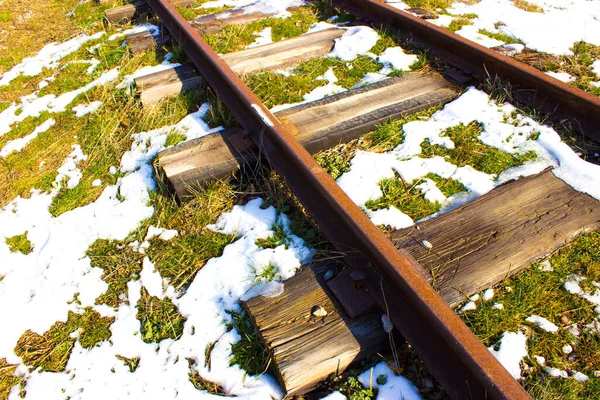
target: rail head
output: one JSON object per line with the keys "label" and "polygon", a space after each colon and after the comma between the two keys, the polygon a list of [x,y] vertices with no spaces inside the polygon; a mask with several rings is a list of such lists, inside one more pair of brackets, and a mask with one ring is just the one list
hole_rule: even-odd
{"label": "rail head", "polygon": [[426,364],[444,386],[452,397],[458,399],[513,399],[530,398],[524,390],[502,366],[415,269],[415,262],[400,252],[350,199],[293,136],[207,44],[167,0],[149,0],[149,4],[176,41],[181,45],[211,87],[215,89],[241,125],[251,134],[253,140],[259,145],[272,166],[282,175],[293,192],[337,248],[347,254],[346,261],[353,268],[363,270],[367,277],[366,282],[371,292],[383,309],[388,309],[392,322],[417,351]]}

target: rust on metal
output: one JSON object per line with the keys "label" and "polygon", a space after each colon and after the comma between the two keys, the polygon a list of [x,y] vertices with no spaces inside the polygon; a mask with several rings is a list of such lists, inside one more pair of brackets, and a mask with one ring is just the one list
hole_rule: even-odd
{"label": "rust on metal", "polygon": [[276,171],[282,175],[293,192],[317,222],[334,246],[347,255],[346,261],[351,268],[367,273],[366,284],[380,306],[387,310],[393,323],[407,340],[412,344],[428,367],[436,376],[452,398],[505,399],[528,398],[529,396],[422,277],[416,270],[420,267],[405,253],[401,254],[383,234],[351,200],[256,96],[166,0],[149,0],[149,4],[207,81],[217,92],[239,122],[252,136]]}
{"label": "rust on metal", "polygon": [[387,25],[405,34],[410,34],[433,54],[481,79],[497,76],[511,83],[514,95],[527,104],[551,113],[555,117],[572,120],[575,127],[588,137],[600,142],[600,98],[575,87],[562,82],[534,68],[459,36],[452,32],[386,4],[378,0],[332,0],[335,5],[354,14],[378,25]]}

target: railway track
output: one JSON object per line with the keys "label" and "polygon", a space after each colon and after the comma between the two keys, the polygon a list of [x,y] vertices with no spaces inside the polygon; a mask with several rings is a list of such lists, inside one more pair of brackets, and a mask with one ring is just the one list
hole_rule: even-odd
{"label": "railway track", "polygon": [[[305,147],[313,152],[331,147],[331,142],[310,148],[311,141],[298,134],[304,115],[294,120],[283,115],[274,115],[246,85],[239,75],[252,67],[235,67],[236,54],[220,58],[202,38],[198,28],[189,24],[168,0],[148,0],[148,4],[169,33],[169,40],[175,40],[193,63],[173,75],[141,78],[138,85],[146,90],[154,89],[159,82],[160,94],[146,94],[149,103],[168,95],[206,83],[216,92],[235,117],[241,128],[200,141],[198,145],[164,153],[161,159],[179,197],[184,197],[190,180],[204,182],[215,177],[226,176],[251,158],[262,157],[280,174],[298,199],[338,251],[343,254],[355,285],[359,282],[363,292],[368,293],[390,319],[393,325],[412,346],[452,398],[516,399],[529,397],[522,387],[502,366],[460,319],[448,304],[448,300],[433,289],[420,264],[423,260],[404,248],[411,247],[406,241],[397,248],[405,236],[397,235],[394,243],[380,231],[316,161]],[[600,139],[600,99],[556,80],[534,69],[447,32],[411,15],[374,0],[333,1],[336,6],[348,11],[375,25],[391,27],[409,35],[434,55],[478,79],[496,75],[512,83],[516,95],[522,102],[553,113],[556,117],[574,119],[582,133],[595,140]],[[333,141],[347,141],[368,130],[377,122],[395,115],[404,115],[426,105],[444,104],[454,93],[447,93],[436,100],[428,98],[420,104],[374,118],[367,126],[352,125],[352,135],[343,138],[335,137]],[[188,167],[192,161],[180,158],[202,151],[213,152],[221,152],[219,170],[210,169],[203,176],[198,176],[198,169],[207,170],[207,165]],[[262,56],[255,52],[249,56],[237,55],[238,60],[255,60],[261,56],[271,59],[286,47],[284,41],[280,48]],[[290,394],[306,392],[307,386],[292,387],[281,372],[280,378]],[[585,227],[573,225],[563,236],[573,236],[573,232],[594,228],[596,220]],[[339,36],[332,31],[325,40],[324,50],[329,48],[328,42]],[[132,41],[138,43],[156,40],[143,35]],[[291,60],[283,59],[272,64],[278,66],[291,64]],[[322,49],[304,57],[319,57],[325,54]],[[452,85],[436,85],[436,90],[451,90]],[[306,134],[312,139],[322,133],[318,129]],[[588,206],[596,219],[597,207],[591,202]],[[331,100],[331,104],[339,104],[344,98],[340,96]],[[172,172],[168,171],[169,157],[174,158]],[[203,20],[213,24],[216,18],[208,16]],[[542,253],[556,247],[547,243]],[[257,60],[258,69],[268,64]],[[174,177],[182,170],[179,184]],[[339,108],[332,107],[331,114],[339,113]],[[488,285],[498,282],[501,277],[497,276]],[[433,226],[440,226],[441,222],[434,219]],[[552,186],[556,192],[567,189]],[[171,88],[164,88],[164,81],[168,82]],[[341,128],[332,122],[333,130]]]}

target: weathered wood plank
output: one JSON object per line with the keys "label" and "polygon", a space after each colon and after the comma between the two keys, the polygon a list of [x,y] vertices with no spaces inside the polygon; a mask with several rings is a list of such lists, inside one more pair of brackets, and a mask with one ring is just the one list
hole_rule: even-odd
{"label": "weathered wood plank", "polygon": [[170,35],[163,31],[158,35],[154,36],[150,34],[150,32],[146,31],[133,34],[127,35],[125,40],[132,54],[135,54],[142,51],[152,47],[158,46],[162,46],[167,44],[171,41]]}
{"label": "weathered wood plank", "polygon": [[[134,3],[108,9],[105,12],[105,17],[108,22],[113,23],[125,23],[130,21],[147,15],[150,11],[149,4],[144,0]],[[196,0],[171,0],[171,3],[175,6],[179,6],[188,7],[194,4]]]}
{"label": "weathered wood plank", "polygon": [[228,10],[213,14],[201,16],[194,19],[191,23],[197,29],[200,34],[212,34],[218,32],[227,26],[232,25],[245,25],[268,17],[270,15],[259,12],[249,12],[244,8],[233,10]]}
{"label": "weathered wood plank", "polygon": [[162,99],[184,91],[199,87],[203,84],[203,80],[193,64],[186,64],[180,66],[144,76],[135,79],[135,83],[140,93],[141,102],[145,105],[152,105],[157,103]]}
{"label": "weathered wood plank", "polygon": [[333,28],[321,31],[303,35],[282,41],[243,50],[236,52],[223,55],[222,58],[230,67],[234,71],[240,75],[253,73],[262,70],[267,70],[286,67],[292,65],[314,58],[326,55],[330,52],[334,44],[334,40],[342,36],[345,30],[338,28]]}
{"label": "weathered wood plank", "polygon": [[[453,85],[437,74],[408,73],[403,75],[329,97],[274,114],[283,122],[289,122],[296,128],[294,133],[302,145],[312,152],[317,152],[354,139],[371,130],[379,123],[389,118],[398,118],[425,108],[445,103],[453,99],[458,93]],[[256,149],[249,138],[243,136],[243,132],[240,130],[226,134],[216,133],[161,152],[158,157],[158,164],[164,171],[179,198],[183,200],[191,188],[202,186],[208,181],[229,176],[239,170],[241,166],[256,159],[255,154]]]}
{"label": "weathered wood plank", "polygon": [[[349,365],[384,348],[388,338],[382,327],[379,313],[373,313],[354,319],[348,318],[329,294],[321,277],[319,267],[307,268],[294,277],[284,282],[285,289],[282,295],[270,298],[257,297],[245,303],[245,307],[260,335],[272,353],[276,374],[282,386],[289,395],[300,394],[309,390],[332,373],[344,371]],[[314,306],[323,307],[328,315],[316,318],[310,313]]]}
{"label": "weathered wood plank", "polygon": [[[576,191],[548,171],[499,186],[487,194],[446,214],[419,224],[419,229],[409,228],[392,232],[391,237],[397,247],[408,251],[422,267],[430,271],[433,277],[432,283],[447,303],[454,307],[464,301],[466,297],[498,283],[571,241],[580,234],[600,227],[600,202],[585,194]],[[423,245],[424,239],[432,244],[431,250]]]}

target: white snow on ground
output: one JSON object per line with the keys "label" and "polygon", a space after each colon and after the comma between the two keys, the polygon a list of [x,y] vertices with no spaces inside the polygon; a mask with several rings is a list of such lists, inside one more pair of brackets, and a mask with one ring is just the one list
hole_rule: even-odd
{"label": "white snow on ground", "polygon": [[555,333],[558,331],[558,327],[556,325],[545,318],[540,316],[534,315],[532,315],[527,318],[526,317],[526,321],[531,323],[548,332]]}
{"label": "white snow on ground", "polygon": [[123,37],[127,35],[145,32],[149,32],[152,36],[156,36],[160,34],[160,28],[155,25],[148,23],[143,23],[145,24],[140,24],[134,27],[118,33],[111,35],[108,39],[109,41],[113,41],[119,38]]}
{"label": "white snow on ground", "polygon": [[331,24],[327,22],[320,21],[311,25],[306,33],[306,34],[313,33],[329,29],[337,28],[337,25]]}
{"label": "white snow on ground", "polygon": [[[338,178],[337,182],[356,204],[364,208],[367,201],[377,199],[383,195],[378,183],[383,179],[400,176],[405,183],[410,184],[430,173],[460,181],[469,193],[460,193],[443,200],[435,190],[428,200],[440,201],[443,213],[463,203],[488,192],[500,184],[509,180],[538,173],[547,167],[552,167],[555,175],[576,189],[600,199],[600,167],[580,159],[560,138],[554,130],[519,114],[514,115],[515,108],[509,104],[497,105],[491,101],[488,95],[474,88],[469,88],[465,93],[436,113],[428,121],[416,121],[405,124],[403,128],[405,137],[403,142],[391,151],[380,153],[358,151],[352,160],[350,170]],[[454,143],[442,134],[446,129],[462,123],[466,125],[474,121],[482,123],[483,131],[478,138],[484,143],[509,153],[524,153],[533,149],[538,155],[537,159],[507,170],[496,177],[476,170],[469,166],[457,167],[440,157],[420,158],[421,143],[426,140],[450,149],[454,148]],[[419,189],[426,195],[432,190],[433,182],[428,182]],[[372,209],[365,212],[372,217]],[[532,135],[537,135],[537,140],[532,139]]]}
{"label": "white snow on ground", "polygon": [[[421,397],[417,388],[405,377],[395,375],[386,362],[382,361],[373,367],[365,371],[358,376],[358,381],[366,388],[378,389],[377,400],[393,400],[397,399],[410,400],[420,400]],[[383,375],[385,377],[380,380],[386,382],[381,384],[377,382],[378,378]]]}
{"label": "white snow on ground", "polygon": [[381,74],[386,74],[391,72],[394,70],[406,71],[410,70],[410,65],[417,61],[418,56],[410,54],[406,54],[401,47],[390,47],[383,51],[378,57],[378,61],[383,64],[385,69],[378,72]]}
{"label": "white snow on ground", "polygon": [[479,33],[479,28],[473,25],[465,25],[455,32],[456,34],[479,44],[485,47],[491,48],[499,46],[505,43],[504,42]]}
{"label": "white snow on ground", "polygon": [[499,342],[499,346],[498,350],[493,349],[495,346],[488,347],[490,351],[494,356],[516,380],[521,378],[521,368],[520,364],[522,359],[527,356],[526,336],[520,332],[516,333],[512,332],[504,332]]}
{"label": "white snow on ground", "polygon": [[105,32],[99,32],[89,36],[84,34],[63,43],[51,43],[45,46],[33,57],[26,57],[22,62],[3,74],[0,80],[0,86],[8,85],[11,81],[20,75],[31,76],[39,75],[45,67],[52,69],[58,67],[58,61],[64,57],[78,50],[82,45],[91,40],[97,39],[103,36]]}
{"label": "white snow on ground", "polygon": [[575,81],[575,77],[574,77],[569,74],[565,72],[557,72],[549,71],[544,73],[554,78],[566,83]]}
{"label": "white snow on ground", "polygon": [[600,59],[599,59],[597,60],[596,60],[592,63],[591,68],[593,73],[600,78]]}
{"label": "white snow on ground", "polygon": [[375,30],[366,26],[356,26],[347,29],[345,33],[340,38],[336,39],[334,47],[328,57],[336,57],[344,61],[352,61],[359,55],[368,53],[371,48],[378,42],[379,36]]}
{"label": "white snow on ground", "polygon": [[258,36],[253,43],[245,47],[247,48],[251,48],[260,46],[272,43],[272,27],[268,27],[263,29],[263,30],[259,32],[254,32]]}
{"label": "white snow on ground", "polygon": [[34,139],[41,133],[45,132],[57,122],[54,119],[50,118],[35,128],[34,131],[24,137],[8,141],[0,151],[0,157],[5,157],[14,152],[18,152],[22,150],[26,145]]}
{"label": "white snow on ground", "polygon": [[44,111],[55,113],[65,111],[67,106],[79,95],[88,91],[95,87],[103,85],[114,81],[119,75],[118,67],[102,74],[99,78],[88,84],[78,89],[57,96],[53,94],[49,94],[39,98],[37,96],[37,91],[30,95],[21,97],[19,104],[13,103],[6,109],[0,113],[0,136],[10,131],[13,124],[23,121],[26,117],[37,117]]}
{"label": "white snow on ground", "polygon": [[548,272],[552,272],[554,271],[549,260],[543,260],[540,264],[538,268],[542,271]]}
{"label": "white snow on ground", "polygon": [[270,0],[216,0],[204,3],[198,8],[209,8],[232,7],[235,9],[244,8],[246,14],[257,12],[265,14],[270,14],[277,17],[284,18],[290,16],[290,13],[286,10],[292,7],[298,7],[307,4],[307,2],[303,0],[280,0],[276,1]]}
{"label": "white snow on ground", "polygon": [[320,399],[323,400],[345,400],[347,399],[346,396],[345,396],[338,391],[335,391]]}
{"label": "white snow on ground", "polygon": [[81,117],[83,116],[94,112],[97,111],[102,104],[102,101],[94,101],[88,104],[80,104],[72,108],[72,111],[74,111],[76,115],[76,117]]}
{"label": "white snow on ground", "polygon": [[484,301],[488,301],[492,299],[494,296],[494,289],[490,288],[486,289],[488,290],[485,290],[483,295],[482,298]]}
{"label": "white snow on ground", "polygon": [[[103,270],[91,267],[85,250],[98,238],[122,240],[155,212],[149,203],[149,190],[153,190],[152,167],[146,162],[163,147],[169,133],[175,130],[192,139],[211,132],[201,118],[208,109],[206,104],[200,111],[185,118],[175,125],[133,135],[134,141],[131,150],[122,155],[121,170],[126,175],[106,188],[95,202],[53,218],[47,210],[62,184],[73,189],[82,177],[77,164],[86,158],[77,144],[59,171],[55,188],[47,194],[34,190],[30,199],[17,198],[0,211],[0,276],[0,313],[2,318],[12,323],[1,331],[0,358],[6,357],[9,363],[22,363],[12,351],[19,337],[27,328],[41,335],[57,321],[66,321],[68,311],[81,312],[83,307],[90,306],[102,314],[117,317],[111,328],[112,338],[88,351],[76,343],[64,373],[30,372],[22,365],[17,369],[26,378],[27,398],[91,398],[101,393],[108,398],[143,397],[169,398],[214,397],[196,390],[188,379],[188,359],[195,360],[198,372],[206,379],[219,383],[230,393],[245,399],[273,399],[283,395],[273,378],[267,375],[248,377],[238,366],[229,366],[231,344],[240,339],[239,333],[226,327],[231,318],[226,310],[240,311],[238,300],[263,293],[273,294],[282,288],[280,282],[266,282],[258,276],[269,266],[275,268],[277,280],[289,278],[312,253],[300,239],[289,232],[289,218],[278,214],[273,207],[261,208],[262,200],[257,199],[224,214],[211,229],[237,236],[237,240],[225,248],[221,257],[210,260],[196,276],[186,293],[178,293],[158,274],[149,258],[144,259],[141,281],[129,281],[127,300],[116,310],[94,304],[96,298],[107,290],[107,285],[101,278]],[[145,344],[140,337],[140,322],[136,319],[137,305],[142,287],[159,296],[169,296],[186,319],[183,336],[176,341],[164,340],[157,344]],[[273,223],[278,223],[288,235],[288,248],[263,249],[256,246],[256,239],[271,236]],[[33,252],[27,255],[11,252],[3,239],[24,233],[32,243]],[[170,240],[177,232],[150,227],[145,242],[154,239]],[[132,373],[116,355],[141,358],[139,367]],[[210,372],[204,365],[205,349],[214,342]],[[71,302],[76,293],[81,305]]]}
{"label": "white snow on ground", "polygon": [[[572,54],[569,49],[578,41],[583,41],[594,44],[600,45],[600,3],[596,1],[576,0],[531,0],[543,8],[543,13],[525,11],[516,7],[510,0],[483,0],[473,5],[456,2],[447,11],[453,15],[466,14],[476,14],[477,18],[473,19],[473,28],[467,28],[471,32],[475,32],[480,29],[485,29],[491,32],[500,32],[523,41],[527,47],[536,50],[560,55],[565,54]],[[497,29],[494,27],[496,23],[504,24]],[[464,27],[458,32],[463,31]]]}
{"label": "white snow on ground", "polygon": [[568,378],[568,374],[566,371],[551,367],[546,366],[544,369],[545,372],[552,377],[557,378],[561,378],[566,379]]}
{"label": "white snow on ground", "polygon": [[467,311],[471,311],[477,309],[477,306],[475,302],[473,301],[469,301],[471,302],[467,302],[459,311],[459,314],[461,314]]}

